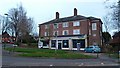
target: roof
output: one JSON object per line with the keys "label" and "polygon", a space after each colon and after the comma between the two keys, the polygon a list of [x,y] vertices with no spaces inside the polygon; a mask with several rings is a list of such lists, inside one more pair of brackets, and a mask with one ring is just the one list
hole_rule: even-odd
{"label": "roof", "polygon": [[110,44],[120,44],[120,31],[114,35],[113,37],[114,38],[110,40]]}
{"label": "roof", "polygon": [[10,35],[5,31],[2,35],[2,37],[10,37]]}
{"label": "roof", "polygon": [[116,33],[115,34],[114,36],[113,34],[113,38],[118,37],[120,37],[120,31]]}
{"label": "roof", "polygon": [[86,19],[87,21],[87,19],[92,20],[101,20],[99,18],[91,17],[87,17],[80,15],[76,15],[78,16],[71,16],[62,18],[50,20],[50,21],[40,24],[38,25],[48,24],[49,23],[53,23],[66,22],[71,21],[84,20]]}
{"label": "roof", "polygon": [[119,42],[120,38],[120,37],[118,37],[110,40],[110,44],[120,44],[120,40]]}
{"label": "roof", "polygon": [[101,19],[97,18],[90,16],[91,17],[87,17],[87,19],[94,20],[99,20]]}

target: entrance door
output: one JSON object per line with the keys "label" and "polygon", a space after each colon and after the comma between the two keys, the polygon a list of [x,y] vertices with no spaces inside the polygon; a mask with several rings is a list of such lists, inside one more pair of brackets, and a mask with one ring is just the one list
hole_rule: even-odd
{"label": "entrance door", "polygon": [[61,49],[61,45],[63,44],[59,43],[58,44],[58,49]]}

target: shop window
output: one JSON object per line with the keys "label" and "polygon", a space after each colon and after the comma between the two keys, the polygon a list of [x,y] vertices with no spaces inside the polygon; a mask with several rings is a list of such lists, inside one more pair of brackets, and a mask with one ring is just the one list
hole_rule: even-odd
{"label": "shop window", "polygon": [[69,45],[68,40],[63,40],[63,48],[69,48]]}
{"label": "shop window", "polygon": [[51,43],[51,47],[56,47],[56,40],[52,40]]}
{"label": "shop window", "polygon": [[85,40],[83,39],[77,40],[79,39],[73,39],[73,48],[77,48],[77,43],[80,43],[80,48],[85,48]]}

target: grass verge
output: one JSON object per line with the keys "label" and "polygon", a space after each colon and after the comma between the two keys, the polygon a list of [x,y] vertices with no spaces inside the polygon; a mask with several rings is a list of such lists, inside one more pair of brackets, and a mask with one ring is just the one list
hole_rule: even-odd
{"label": "grass verge", "polygon": [[[75,53],[63,50],[57,50],[55,54],[55,50],[48,49],[44,49],[32,48],[22,48],[16,47],[14,50],[14,52],[18,52],[22,53],[17,55],[19,56],[30,57],[38,57],[51,58],[57,58],[70,59],[85,59],[96,58],[94,56],[86,55],[79,53]],[[14,49],[12,48],[6,48],[6,50],[11,51]]]}
{"label": "grass verge", "polygon": [[109,57],[116,58],[120,58],[120,54],[116,53],[106,53]]}

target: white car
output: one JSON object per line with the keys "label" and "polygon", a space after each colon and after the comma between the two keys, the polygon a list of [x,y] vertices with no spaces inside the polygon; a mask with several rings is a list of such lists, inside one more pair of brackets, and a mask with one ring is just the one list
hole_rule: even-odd
{"label": "white car", "polygon": [[38,44],[38,48],[43,48],[43,42],[39,41]]}

